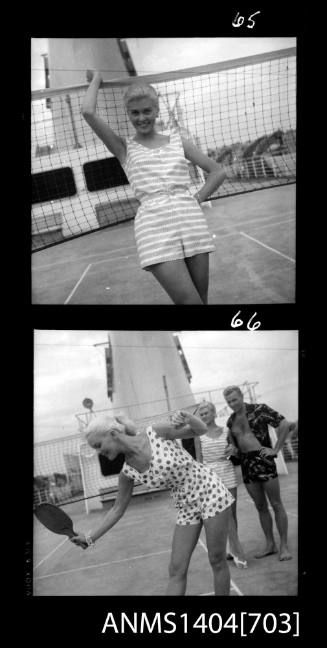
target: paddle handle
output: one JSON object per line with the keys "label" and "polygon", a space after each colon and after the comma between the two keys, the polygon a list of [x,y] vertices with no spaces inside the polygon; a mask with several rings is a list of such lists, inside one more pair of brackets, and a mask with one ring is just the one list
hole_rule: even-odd
{"label": "paddle handle", "polygon": [[73,529],[69,529],[68,531],[67,529],[67,536],[70,538],[78,536],[79,534],[74,531]]}

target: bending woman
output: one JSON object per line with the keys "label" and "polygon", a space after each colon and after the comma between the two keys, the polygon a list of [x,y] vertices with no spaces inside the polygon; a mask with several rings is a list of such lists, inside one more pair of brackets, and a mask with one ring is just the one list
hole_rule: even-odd
{"label": "bending woman", "polygon": [[[135,237],[141,267],[151,272],[175,304],[207,304],[209,277],[209,253],[215,250],[200,203],[207,199],[221,184],[227,176],[220,165],[197,149],[190,141],[180,136],[178,130],[171,130],[169,137],[157,132],[155,123],[159,113],[158,95],[152,86],[135,82],[126,91],[124,98],[128,116],[136,132],[134,137],[125,139],[116,134],[105,121],[96,114],[97,95],[102,83],[102,75],[98,72],[87,71],[87,79],[90,84],[83,100],[82,115],[93,130],[109,150],[121,163],[136,197],[140,203],[135,219]],[[190,175],[186,159],[201,168],[207,175],[205,183],[194,197],[190,191]]]}
{"label": "bending woman", "polygon": [[224,484],[232,493],[234,500],[231,507],[231,511],[228,536],[229,544],[230,556],[237,568],[247,568],[247,563],[243,549],[238,536],[236,504],[237,500],[237,479],[235,469],[228,457],[228,430],[218,426],[215,421],[216,415],[216,407],[210,402],[202,402],[197,411],[200,417],[206,424],[208,429],[207,433],[201,436],[195,444],[196,448],[197,460],[203,463],[216,472]]}
{"label": "bending woman", "polygon": [[173,415],[172,424],[157,423],[137,435],[135,425],[123,416],[116,417],[114,422],[109,418],[97,418],[88,425],[87,438],[89,445],[112,461],[120,453],[124,454],[125,462],[119,476],[117,497],[113,506],[104,518],[103,522],[88,537],[81,533],[70,541],[85,549],[96,541],[115,525],[123,515],[131,499],[135,480],[151,487],[166,487],[170,490],[177,512],[177,519],[173,538],[169,570],[169,579],[166,595],[184,595],[186,590],[188,567],[203,525],[206,536],[208,555],[213,574],[215,595],[229,595],[230,587],[230,576],[226,558],[226,549],[229,515],[229,508],[233,501],[233,497],[215,473],[208,468],[196,462],[182,446],[178,439],[198,437],[207,431],[207,427],[203,421],[183,410]]}

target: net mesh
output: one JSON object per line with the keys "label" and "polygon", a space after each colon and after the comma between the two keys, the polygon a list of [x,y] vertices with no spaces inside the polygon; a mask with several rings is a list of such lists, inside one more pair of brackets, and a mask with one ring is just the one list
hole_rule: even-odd
{"label": "net mesh", "polygon": [[[93,499],[92,505],[96,506],[98,502],[105,502],[111,494],[117,492],[118,474],[124,460],[120,457],[114,462],[110,462],[113,473],[105,475],[103,470],[105,459],[101,461],[96,451],[91,448],[86,441],[84,433],[87,425],[81,413],[78,417],[79,421],[80,433],[64,438],[53,439],[46,442],[42,442],[34,444],[34,506],[46,500],[57,505],[67,504],[75,501]],[[135,421],[138,432],[142,431],[146,426],[159,421],[169,421],[171,413],[167,413]],[[141,489],[136,482],[134,492],[149,490],[141,486]],[[94,417],[105,412],[94,412]],[[112,409],[107,412],[112,417]]]}
{"label": "net mesh", "polygon": [[[86,443],[85,430],[90,421],[100,415],[107,414],[112,418],[115,414],[114,410],[101,410],[92,412],[76,414],[79,429],[79,433],[62,438],[53,439],[34,444],[34,505],[44,502],[50,502],[59,505],[63,505],[82,500],[86,502],[92,500],[87,509],[104,505],[107,500],[114,499],[117,491],[118,475],[123,463],[122,455],[114,463],[104,459]],[[223,389],[197,393],[192,404],[186,403],[185,409],[194,412],[196,406],[204,400],[211,402],[216,406],[217,415],[216,419],[218,424],[224,426],[230,413],[222,395]],[[298,444],[297,427],[288,436],[283,448],[283,457],[285,461],[297,461],[298,455]],[[157,422],[169,422],[173,412],[167,411],[161,414],[141,419],[135,421],[138,433],[148,426]],[[246,383],[239,385],[248,402],[256,402],[255,387],[256,383]],[[136,482],[134,488],[134,494],[148,492],[148,488]],[[124,411],[128,416],[128,408],[124,406]],[[152,490],[161,490],[159,487]]]}
{"label": "net mesh", "polygon": [[[295,182],[296,120],[296,58],[294,48],[180,72],[137,78],[153,84],[159,94],[158,130],[167,134],[172,127],[178,128],[182,136],[188,138],[205,154],[217,161],[226,168],[228,178],[210,200],[229,195]],[[138,205],[122,168],[82,118],[81,107],[87,86],[32,92],[31,130],[32,156],[32,249],[37,250],[95,230],[134,218]],[[135,82],[136,77],[106,82],[98,93],[97,112],[121,137],[131,137],[134,133],[123,103],[123,95],[127,85]],[[190,164],[190,188],[196,192],[206,179],[202,170]]]}

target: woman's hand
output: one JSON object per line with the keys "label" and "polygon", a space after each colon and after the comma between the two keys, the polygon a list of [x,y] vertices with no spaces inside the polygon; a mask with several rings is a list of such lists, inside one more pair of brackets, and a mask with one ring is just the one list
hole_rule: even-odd
{"label": "woman's hand", "polygon": [[225,455],[228,459],[232,456],[238,456],[238,449],[232,444],[228,444],[225,451]]}
{"label": "woman's hand", "polygon": [[200,417],[193,414],[186,410],[178,410],[173,414],[172,419],[173,426],[177,429],[181,427],[188,426],[196,435],[205,433],[207,430],[207,425]]}
{"label": "woman's hand", "polygon": [[261,456],[266,457],[277,457],[277,453],[271,448],[267,447],[262,447],[260,450],[260,452]]}
{"label": "woman's hand", "polygon": [[121,412],[121,413],[115,416],[115,422],[116,420],[119,424],[124,425],[126,434],[133,436],[137,434],[137,429],[135,423],[130,419],[128,417],[124,412]]}
{"label": "woman's hand", "polygon": [[92,83],[91,82],[96,76],[98,79],[100,87],[102,85],[103,79],[101,73],[97,70],[87,70],[86,73],[86,79],[88,83]]}
{"label": "woman's hand", "polygon": [[172,416],[172,422],[175,427],[179,427],[185,425],[190,422],[191,417],[190,413],[185,410],[177,410]]}
{"label": "woman's hand", "polygon": [[83,549],[87,549],[89,545],[88,544],[86,541],[85,535],[83,534],[79,534],[75,536],[71,538],[70,537],[70,541],[77,546],[81,547]]}

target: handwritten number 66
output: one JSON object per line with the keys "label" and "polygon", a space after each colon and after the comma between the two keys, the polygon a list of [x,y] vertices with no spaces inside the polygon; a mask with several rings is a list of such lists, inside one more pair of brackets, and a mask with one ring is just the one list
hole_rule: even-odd
{"label": "handwritten number 66", "polygon": [[[254,318],[257,314],[256,312],[255,312],[250,319],[247,324],[247,329],[251,331],[255,331],[256,330],[261,326],[261,322],[259,321],[255,322],[251,327],[251,323]],[[239,319],[236,318],[240,315],[241,311],[238,311],[234,317],[232,318],[231,325],[232,328],[237,328],[243,325],[243,320],[239,318]]]}

